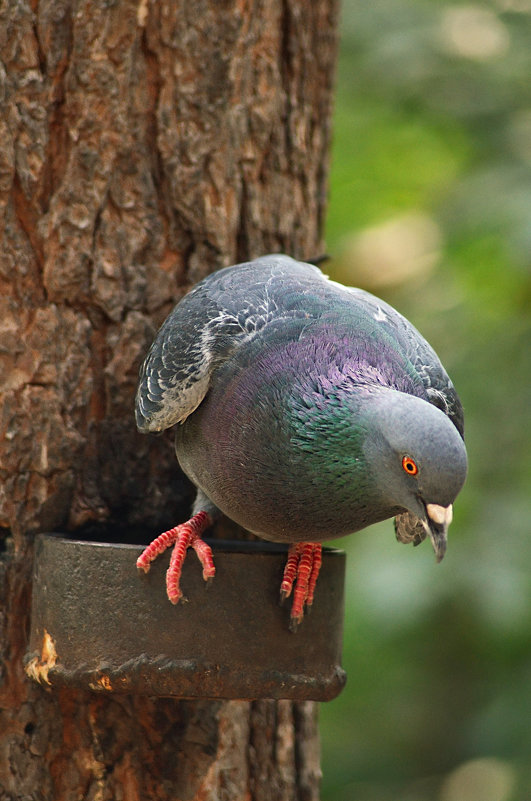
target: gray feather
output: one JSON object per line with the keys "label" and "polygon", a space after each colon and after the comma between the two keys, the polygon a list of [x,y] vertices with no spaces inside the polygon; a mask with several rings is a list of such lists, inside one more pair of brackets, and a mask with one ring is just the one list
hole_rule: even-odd
{"label": "gray feather", "polygon": [[333,294],[339,299],[354,296],[359,304],[367,307],[375,320],[387,331],[402,349],[414,367],[424,387],[427,400],[447,414],[463,437],[463,411],[453,385],[435,352],[409,321],[386,303],[363,290],[347,288],[327,279],[316,266],[296,261],[286,255],[269,255],[244,264],[222,269],[203,280],[178,304],[163,324],[142,366],[136,400],[136,421],[140,431],[161,431],[185,420],[200,404],[208,391],[212,373],[216,366],[230,357],[239,346],[251,340],[263,329],[286,320],[300,320],[302,333],[304,321],[319,318]]}

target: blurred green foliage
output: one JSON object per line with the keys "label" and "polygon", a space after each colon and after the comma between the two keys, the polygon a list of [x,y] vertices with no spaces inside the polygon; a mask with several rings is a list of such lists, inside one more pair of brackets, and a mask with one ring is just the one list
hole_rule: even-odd
{"label": "blurred green foliage", "polygon": [[346,691],[335,701],[321,707],[325,801],[529,801],[531,791],[531,0],[505,0],[460,4],[431,0],[343,0],[342,43],[338,72],[327,242],[333,260],[326,270],[343,282],[362,286],[384,297],[413,321],[439,353],[464,402],[470,469],[468,481],[456,504],[447,557],[437,566],[428,543],[417,549],[396,544],[390,520],[340,542],[348,551],[344,663],[349,675]]}

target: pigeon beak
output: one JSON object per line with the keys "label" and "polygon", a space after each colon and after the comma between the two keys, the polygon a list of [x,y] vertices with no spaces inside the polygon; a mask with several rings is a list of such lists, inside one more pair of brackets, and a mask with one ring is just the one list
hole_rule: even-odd
{"label": "pigeon beak", "polygon": [[445,555],[447,544],[447,531],[453,517],[452,505],[445,507],[435,504],[426,504],[427,521],[422,521],[427,534],[429,535],[436,555],[437,562],[441,561]]}

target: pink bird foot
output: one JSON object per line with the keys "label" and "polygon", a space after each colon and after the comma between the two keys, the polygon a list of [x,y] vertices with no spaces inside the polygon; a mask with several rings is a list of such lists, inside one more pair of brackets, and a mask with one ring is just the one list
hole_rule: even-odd
{"label": "pink bird foot", "polygon": [[294,582],[296,581],[290,618],[290,630],[295,631],[302,620],[305,606],[310,608],[313,603],[315,588],[322,561],[322,547],[320,543],[313,543],[296,543],[291,545],[288,552],[288,556],[281,585],[281,601],[285,600],[292,593]]}
{"label": "pink bird foot", "polygon": [[194,549],[203,567],[203,580],[210,581],[216,573],[210,546],[201,539],[201,535],[213,524],[213,519],[206,511],[200,511],[188,521],[162,533],[144,550],[137,560],[136,566],[145,572],[149,571],[151,562],[174,543],[174,547],[166,575],[167,596],[174,605],[183,597],[180,587],[180,579],[183,565],[188,547]]}

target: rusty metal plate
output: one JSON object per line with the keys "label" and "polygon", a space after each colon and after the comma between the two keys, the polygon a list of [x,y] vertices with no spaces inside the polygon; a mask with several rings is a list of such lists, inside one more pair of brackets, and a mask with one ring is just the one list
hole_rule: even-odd
{"label": "rusty metal plate", "polygon": [[71,540],[55,535],[40,535],[36,541],[30,645],[25,667],[29,676],[49,686],[71,686],[105,692],[122,692],[185,698],[273,698],[331,700],[343,689],[346,677],[341,667],[345,558],[344,552],[325,548],[314,604],[296,633],[289,632],[289,604],[279,608],[278,599],[287,548],[267,543],[211,540],[217,577],[206,587],[195,554],[190,552],[184,564],[181,585],[189,603],[170,604],[165,595],[165,575],[170,553],[157,558],[147,575],[136,572],[135,561],[142,550],[139,546]]}

